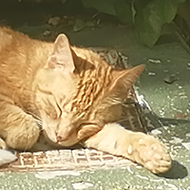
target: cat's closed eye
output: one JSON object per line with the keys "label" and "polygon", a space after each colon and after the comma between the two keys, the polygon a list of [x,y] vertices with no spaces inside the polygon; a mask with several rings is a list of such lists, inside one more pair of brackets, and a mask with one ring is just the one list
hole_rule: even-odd
{"label": "cat's closed eye", "polygon": [[46,115],[51,119],[55,120],[59,118],[57,115],[58,114],[54,111],[50,111],[50,108],[49,110],[48,108],[49,111],[46,111]]}
{"label": "cat's closed eye", "polygon": [[46,107],[45,111],[47,116],[51,119],[56,120],[56,119],[60,119],[62,114],[62,110],[58,103],[54,101],[55,102],[46,101],[49,102],[45,104],[47,104]]}

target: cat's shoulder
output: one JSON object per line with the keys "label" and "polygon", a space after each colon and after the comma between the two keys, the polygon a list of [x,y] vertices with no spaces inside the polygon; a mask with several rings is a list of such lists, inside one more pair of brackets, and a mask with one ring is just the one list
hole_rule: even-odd
{"label": "cat's shoulder", "polygon": [[0,36],[23,36],[27,37],[28,36],[18,31],[13,30],[9,27],[5,26],[7,27],[3,26],[0,26]]}
{"label": "cat's shoulder", "polygon": [[13,34],[12,36],[13,32],[11,29],[10,29],[6,27],[0,27],[0,37],[1,47],[8,44],[9,42],[10,44],[13,39]]}
{"label": "cat's shoulder", "polygon": [[12,44],[12,43],[17,41],[17,39],[24,38],[24,39],[28,38],[28,36],[19,32],[15,31],[14,31],[11,29],[7,27],[0,26],[0,48],[2,48],[8,45]]}

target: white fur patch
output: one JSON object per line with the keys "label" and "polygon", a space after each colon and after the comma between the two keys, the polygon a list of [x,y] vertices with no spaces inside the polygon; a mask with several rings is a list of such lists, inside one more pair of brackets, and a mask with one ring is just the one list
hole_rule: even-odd
{"label": "white fur patch", "polygon": [[17,157],[12,153],[6,150],[0,149],[0,166],[11,162],[17,159]]}

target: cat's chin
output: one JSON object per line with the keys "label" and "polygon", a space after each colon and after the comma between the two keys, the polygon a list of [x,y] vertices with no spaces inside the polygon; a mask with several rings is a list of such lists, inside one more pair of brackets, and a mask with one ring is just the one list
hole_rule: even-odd
{"label": "cat's chin", "polygon": [[70,138],[67,140],[66,140],[56,143],[60,146],[67,147],[70,147],[80,142],[79,141],[77,138]]}

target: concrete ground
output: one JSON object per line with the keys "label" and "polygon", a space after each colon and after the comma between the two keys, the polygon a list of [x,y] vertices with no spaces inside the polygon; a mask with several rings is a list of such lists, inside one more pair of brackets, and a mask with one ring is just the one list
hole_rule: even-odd
{"label": "concrete ground", "polygon": [[[69,37],[72,43],[78,46],[93,47],[102,47],[113,48],[123,52],[128,58],[130,64],[135,65],[143,63],[146,64],[146,69],[137,84],[140,88],[140,92],[142,93],[152,109],[158,116],[163,123],[164,127],[153,131],[153,133],[167,145],[173,159],[173,165],[170,171],[163,175],[157,176],[138,166],[131,166],[119,168],[107,169],[87,169],[82,171],[78,170],[74,171],[65,171],[26,173],[0,172],[0,190],[18,190],[22,189],[31,190],[37,189],[42,190],[77,190],[79,189],[98,190],[159,190],[163,189],[170,190],[190,190],[190,178],[189,174],[190,168],[190,120],[190,88],[190,55],[184,49],[180,43],[176,42],[165,44],[156,45],[154,48],[150,49],[139,44],[135,38],[134,32],[130,27],[124,26],[120,26],[110,23],[98,28],[93,28],[87,27],[78,32],[73,32],[70,28],[65,29],[60,26],[56,28],[57,31],[66,33]],[[37,38],[42,32],[49,29],[50,25],[34,26],[26,25],[28,26],[17,26],[15,28]]]}

